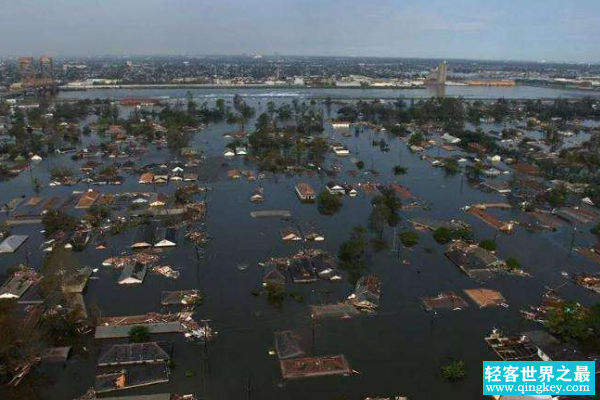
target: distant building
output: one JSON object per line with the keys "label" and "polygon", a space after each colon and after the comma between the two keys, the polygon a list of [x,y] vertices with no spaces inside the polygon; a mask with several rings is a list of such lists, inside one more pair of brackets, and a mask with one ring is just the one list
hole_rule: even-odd
{"label": "distant building", "polygon": [[36,69],[34,63],[34,57],[20,57],[18,60],[18,71],[20,76],[22,80],[31,79],[35,77],[36,73]]}
{"label": "distant building", "polygon": [[42,56],[39,60],[39,68],[41,77],[46,78],[52,78],[54,73],[54,69],[53,58],[49,56]]}

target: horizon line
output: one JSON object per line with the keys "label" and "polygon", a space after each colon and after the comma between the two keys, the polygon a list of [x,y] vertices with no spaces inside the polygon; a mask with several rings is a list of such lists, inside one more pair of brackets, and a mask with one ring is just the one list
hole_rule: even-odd
{"label": "horizon line", "polygon": [[127,54],[107,54],[71,55],[59,54],[55,55],[47,52],[41,53],[37,53],[30,54],[24,53],[17,55],[0,55],[0,60],[8,60],[17,59],[20,57],[32,57],[37,58],[43,56],[50,56],[56,59],[85,58],[91,59],[114,58],[136,58],[153,57],[157,58],[178,57],[182,58],[239,57],[245,57],[250,58],[258,56],[266,58],[290,57],[291,58],[326,58],[333,59],[337,58],[352,59],[383,59],[406,60],[441,61],[497,62],[518,63],[553,64],[582,65],[600,65],[600,61],[535,60],[529,59],[511,59],[487,58],[438,57],[412,56],[380,56],[358,55],[325,55],[279,54],[269,53],[271,54],[252,53],[218,54],[164,53],[159,53],[137,54],[133,53]]}

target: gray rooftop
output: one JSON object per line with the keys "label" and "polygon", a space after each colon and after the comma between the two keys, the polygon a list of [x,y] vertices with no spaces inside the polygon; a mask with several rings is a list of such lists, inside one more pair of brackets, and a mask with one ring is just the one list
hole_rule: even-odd
{"label": "gray rooftop", "polygon": [[16,251],[29,237],[25,235],[12,235],[5,239],[0,245],[0,253],[12,253]]}

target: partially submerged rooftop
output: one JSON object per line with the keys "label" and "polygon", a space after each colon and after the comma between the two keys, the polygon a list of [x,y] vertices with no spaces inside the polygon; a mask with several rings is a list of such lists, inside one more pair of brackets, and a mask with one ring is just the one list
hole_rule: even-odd
{"label": "partially submerged rooftop", "polygon": [[140,364],[166,362],[170,360],[170,354],[172,350],[172,344],[161,342],[149,342],[147,343],[132,343],[112,345],[104,348],[98,358],[98,366],[110,366]]}
{"label": "partially submerged rooftop", "polygon": [[28,235],[12,235],[3,240],[0,244],[0,254],[5,253],[12,253],[16,252],[21,245],[28,239]]}
{"label": "partially submerged rooftop", "polygon": [[336,355],[332,356],[311,357],[301,358],[296,358],[281,360],[280,364],[282,375],[284,379],[293,379],[315,377],[335,375],[350,375],[352,371],[344,355]]}

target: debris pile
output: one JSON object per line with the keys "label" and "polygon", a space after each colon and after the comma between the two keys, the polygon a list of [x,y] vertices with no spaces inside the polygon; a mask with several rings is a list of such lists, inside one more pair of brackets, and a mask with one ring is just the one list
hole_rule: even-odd
{"label": "debris pile", "polygon": [[159,255],[151,251],[145,251],[141,252],[137,252],[133,254],[111,257],[103,261],[102,266],[112,266],[116,268],[122,268],[126,265],[131,263],[135,264],[139,263],[145,265],[151,264],[157,262],[159,259]]}
{"label": "debris pile", "polygon": [[163,265],[165,266],[157,266],[153,267],[152,271],[168,278],[175,279],[179,278],[180,274],[180,272],[173,269],[169,266],[167,265]]}

